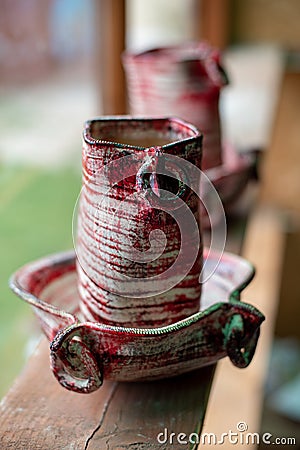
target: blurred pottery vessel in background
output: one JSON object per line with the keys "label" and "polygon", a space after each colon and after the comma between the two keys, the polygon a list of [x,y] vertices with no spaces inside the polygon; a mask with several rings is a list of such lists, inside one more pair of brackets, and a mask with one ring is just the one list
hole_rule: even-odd
{"label": "blurred pottery vessel in background", "polygon": [[130,111],[133,115],[174,115],[182,118],[193,124],[200,129],[204,136],[202,168],[204,170],[221,165],[222,159],[219,107],[220,89],[227,84],[227,77],[220,63],[220,54],[218,50],[211,47],[206,43],[200,42],[152,49],[141,53],[127,52],[123,54],[123,63],[126,73]]}
{"label": "blurred pottery vessel in background", "polygon": [[[219,109],[220,92],[229,82],[225,71],[221,64],[220,52],[205,42],[195,42],[174,46],[155,48],[141,53],[127,52],[123,53],[123,63],[126,75],[129,103],[131,113],[137,115],[174,115],[190,122],[200,129],[204,136],[203,143],[202,169],[212,183],[222,202],[227,213],[242,194],[252,174],[255,163],[255,157],[254,153],[241,154],[229,143],[222,142],[222,134]],[[208,214],[206,208],[201,208],[202,226],[207,229],[217,224],[223,211],[218,210],[211,187],[202,185],[201,197],[205,205],[211,204],[212,214]]]}

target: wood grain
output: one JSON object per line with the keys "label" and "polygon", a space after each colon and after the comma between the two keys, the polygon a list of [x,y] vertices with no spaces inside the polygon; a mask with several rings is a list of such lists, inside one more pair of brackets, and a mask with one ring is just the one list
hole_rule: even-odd
{"label": "wood grain", "polygon": [[[159,446],[156,436],[166,428],[171,432],[180,432],[189,433],[199,430],[204,416],[214,370],[212,366],[178,377],[157,382],[141,383],[121,383],[105,382],[99,391],[88,395],[75,394],[61,388],[51,373],[49,367],[48,343],[44,338],[27,366],[5,398],[1,401],[0,449],[49,449],[53,450],[72,449],[131,449],[170,448]],[[189,447],[179,444],[170,446],[174,449]]]}
{"label": "wood grain", "polygon": [[[256,268],[256,276],[252,282],[244,291],[242,299],[253,304],[265,314],[266,322],[263,326],[257,350],[251,365],[245,371],[239,370],[232,366],[227,359],[222,360],[218,365],[207,412],[207,417],[203,431],[214,433],[218,436],[230,430],[237,432],[237,424],[244,421],[248,427],[248,432],[259,432],[263,397],[263,390],[276,317],[285,240],[280,221],[277,214],[264,205],[260,205],[253,213],[248,224],[242,255],[254,264]],[[253,449],[257,446],[240,442],[238,448]],[[237,448],[237,446],[226,441],[226,448]],[[206,444],[203,448],[209,448]]]}
{"label": "wood grain", "polygon": [[105,383],[101,391],[101,395],[93,394],[86,396],[77,395],[61,388],[54,378],[49,368],[49,353],[48,344],[44,338],[24,370],[0,405],[1,413],[1,426],[0,449],[7,449],[69,449],[84,449],[87,441],[103,418],[115,387],[114,383]]}

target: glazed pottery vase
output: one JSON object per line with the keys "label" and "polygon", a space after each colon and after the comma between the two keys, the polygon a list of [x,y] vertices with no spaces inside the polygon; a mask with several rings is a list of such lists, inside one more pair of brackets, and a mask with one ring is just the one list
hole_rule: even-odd
{"label": "glazed pottery vase", "polygon": [[86,123],[83,138],[83,186],[79,203],[76,250],[77,256],[78,283],[83,317],[87,320],[122,326],[150,327],[174,323],[199,311],[201,290],[199,279],[202,266],[202,249],[199,213],[200,204],[199,193],[202,135],[195,127],[178,119],[169,118],[141,119],[124,116],[99,118]]}
{"label": "glazed pottery vase", "polygon": [[202,169],[206,170],[222,164],[221,135],[219,109],[219,102],[220,90],[227,82],[227,77],[220,63],[220,53],[205,42],[198,43],[188,43],[177,46],[164,47],[149,50],[141,53],[125,52],[123,56],[123,63],[126,74],[130,112],[135,115],[174,115],[182,118],[193,124],[203,132],[204,138]]}

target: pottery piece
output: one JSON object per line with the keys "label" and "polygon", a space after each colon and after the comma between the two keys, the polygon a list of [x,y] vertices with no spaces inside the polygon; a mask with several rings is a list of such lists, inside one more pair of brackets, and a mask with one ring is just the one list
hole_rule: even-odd
{"label": "pottery piece", "polygon": [[199,310],[201,287],[199,280],[202,267],[202,249],[199,214],[200,203],[199,192],[202,135],[196,128],[186,122],[173,118],[139,119],[126,116],[100,118],[86,122],[83,138],[83,186],[79,203],[76,250],[81,311],[86,320],[122,326],[149,327],[170,324],[189,316]]}
{"label": "pottery piece", "polygon": [[75,392],[86,393],[94,391],[100,387],[104,379],[125,381],[150,380],[173,376],[213,363],[228,355],[234,365],[241,368],[248,366],[254,354],[261,324],[265,317],[252,305],[240,301],[240,293],[252,279],[254,272],[253,267],[242,258],[228,253],[222,255],[204,250],[204,271],[210,272],[212,266],[217,267],[215,272],[203,286],[201,310],[187,318],[170,325],[151,328],[121,327],[95,322],[85,321],[80,310],[80,299],[77,288],[78,278],[74,252],[53,255],[28,264],[13,275],[9,285],[16,294],[31,305],[38,317],[43,330],[50,342],[51,364],[54,375],[62,386]]}
{"label": "pottery piece", "polygon": [[[201,180],[200,195],[202,200],[201,211],[201,224],[204,229],[209,229],[213,226],[220,223],[222,215],[229,212],[244,191],[253,174],[256,159],[255,152],[247,152],[239,154],[231,144],[227,143],[223,145],[223,157],[221,165],[207,170]],[[222,203],[224,209],[217,207],[216,200],[216,193]],[[206,182],[206,177],[210,180],[210,184]],[[215,188],[211,190],[211,185]],[[209,216],[207,212],[209,210]]]}
{"label": "pottery piece", "polygon": [[[125,52],[123,56],[123,63],[126,75],[130,109],[132,114],[148,115],[173,114],[190,122],[200,129],[204,136],[203,146],[202,169],[210,180],[220,197],[226,212],[230,211],[231,207],[242,194],[251,176],[255,162],[254,153],[241,154],[229,143],[223,142],[220,123],[219,102],[221,89],[228,84],[228,79],[224,69],[221,64],[220,52],[204,42],[199,42],[152,49],[141,53]],[[203,228],[209,228],[217,224],[223,211],[217,208],[208,217],[206,208],[201,208],[201,220]],[[215,204],[215,196],[211,188],[204,185],[201,192],[201,197],[205,206],[211,203]]]}
{"label": "pottery piece", "polygon": [[157,48],[138,53],[128,51],[123,54],[123,63],[126,74],[130,112],[134,115],[150,116],[174,115],[182,118],[193,124],[203,132],[204,138],[202,169],[206,170],[222,164],[221,132],[219,110],[219,103],[220,89],[228,83],[227,77],[221,65],[219,51],[204,42],[197,43],[185,43],[181,45]]}

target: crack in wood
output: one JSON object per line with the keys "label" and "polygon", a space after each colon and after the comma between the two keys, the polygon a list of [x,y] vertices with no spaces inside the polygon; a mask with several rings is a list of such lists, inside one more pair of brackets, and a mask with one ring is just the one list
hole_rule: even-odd
{"label": "crack in wood", "polygon": [[107,413],[110,405],[117,390],[118,384],[116,383],[113,388],[110,396],[106,403],[104,409],[103,407],[103,412],[98,425],[95,428],[87,439],[85,445],[84,450],[88,450],[89,445],[91,442],[96,433],[99,431],[103,423]]}

